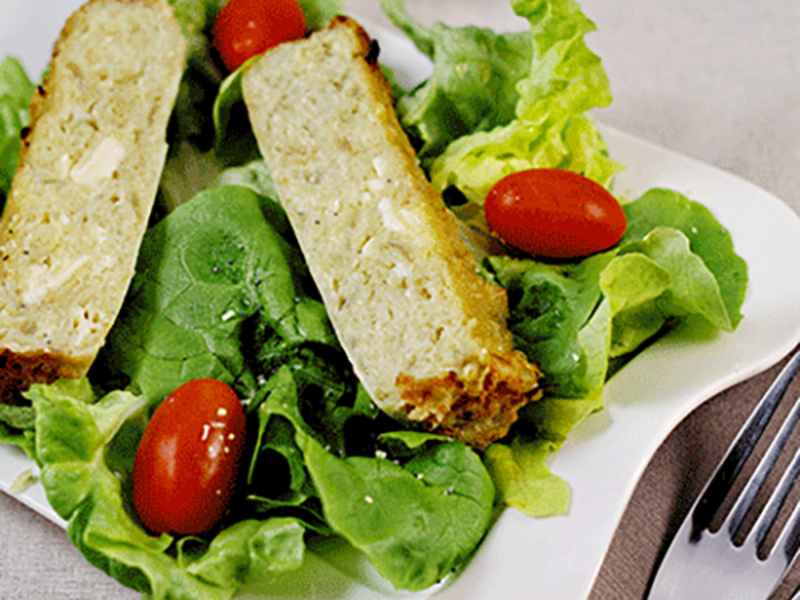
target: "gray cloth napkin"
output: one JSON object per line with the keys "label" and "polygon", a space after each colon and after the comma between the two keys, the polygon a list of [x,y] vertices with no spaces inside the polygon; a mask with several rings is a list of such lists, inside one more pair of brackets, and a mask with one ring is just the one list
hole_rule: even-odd
{"label": "gray cloth napkin", "polygon": [[[659,557],[665,552],[668,543],[693,501],[756,404],[787,360],[784,359],[770,369],[717,395],[701,405],[681,422],[668,437],[650,461],[627,506],[592,589],[589,600],[639,600],[643,598]],[[779,426],[783,415],[800,394],[800,382],[795,381],[789,389],[761,444],[756,447],[756,456],[745,465],[744,473],[749,472],[763,450],[768,434]],[[800,585],[800,569],[794,569],[772,596],[770,600],[789,599]],[[797,501],[796,489],[787,503],[790,507]],[[800,443],[800,431],[795,436]]]}

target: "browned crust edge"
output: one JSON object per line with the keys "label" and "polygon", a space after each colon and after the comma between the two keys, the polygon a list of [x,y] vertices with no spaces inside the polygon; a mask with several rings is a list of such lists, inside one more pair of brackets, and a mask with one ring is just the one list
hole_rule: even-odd
{"label": "browned crust edge", "polygon": [[391,106],[394,101],[394,95],[378,61],[380,50],[377,40],[372,39],[356,20],[344,15],[336,15],[331,20],[326,29],[331,29],[339,27],[345,27],[351,30],[358,40],[359,47],[353,52],[353,58],[364,61],[372,71],[376,73],[375,82],[385,96]]}
{"label": "browned crust edge", "polygon": [[432,414],[421,422],[422,426],[435,433],[449,436],[482,450],[493,442],[505,436],[517,418],[519,409],[528,403],[541,397],[541,391],[537,383],[542,374],[537,367],[528,362],[520,352],[513,352],[505,356],[492,355],[478,381],[465,381],[452,370],[441,376],[419,380],[404,374],[398,376],[396,384],[407,414],[416,409],[428,409],[432,406],[441,406],[444,413]]}
{"label": "browned crust edge", "polygon": [[61,377],[75,378],[82,377],[89,365],[72,363],[67,357],[55,354],[35,353],[16,353],[4,348],[0,352],[0,403],[11,404],[18,400],[14,393],[25,391],[33,384],[49,384]]}

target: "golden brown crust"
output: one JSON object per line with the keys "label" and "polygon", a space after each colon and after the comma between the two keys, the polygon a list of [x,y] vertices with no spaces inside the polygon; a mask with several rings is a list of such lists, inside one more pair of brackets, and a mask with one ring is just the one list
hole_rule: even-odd
{"label": "golden brown crust", "polygon": [[357,21],[345,15],[337,15],[330,22],[327,28],[332,29],[342,27],[351,31],[358,41],[357,46],[354,50],[352,58],[361,61],[368,65],[374,77],[373,82],[377,91],[384,96],[382,100],[390,106],[394,104],[394,95],[377,59],[379,52],[378,42],[370,37]]}
{"label": "golden brown crust", "polygon": [[[48,384],[61,377],[77,378],[85,372],[86,366],[81,364],[77,365],[72,364],[67,357],[62,357],[54,354],[36,353],[16,353],[3,348],[0,352],[0,403],[13,403],[19,400],[15,396],[15,392],[24,391],[32,384]],[[20,382],[24,382],[24,386],[20,386]]]}
{"label": "golden brown crust", "polygon": [[517,419],[518,410],[527,403],[540,397],[542,393],[537,384],[540,373],[536,367],[532,368],[522,354],[516,352],[503,356],[495,355],[475,380],[467,381],[452,370],[442,377],[418,380],[403,374],[398,376],[397,385],[404,403],[404,409],[409,415],[419,408],[430,414],[431,407],[442,407],[441,420],[431,417],[421,422],[426,428],[437,433],[454,437],[477,448],[482,449],[506,435],[510,427]]}

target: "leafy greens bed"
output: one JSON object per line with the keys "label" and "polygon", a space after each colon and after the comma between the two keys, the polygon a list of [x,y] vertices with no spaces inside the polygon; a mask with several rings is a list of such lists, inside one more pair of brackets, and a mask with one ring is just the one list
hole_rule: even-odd
{"label": "leafy greens bed", "polygon": [[[535,517],[568,512],[569,485],[548,471],[545,460],[583,418],[602,407],[602,388],[613,372],[676,325],[735,330],[747,285],[747,265],[734,251],[730,236],[706,208],[675,191],[657,188],[624,205],[629,228],[618,246],[580,261],[551,263],[497,255],[486,260],[485,271],[509,292],[510,326],[518,346],[544,371],[545,398],[526,407],[509,438],[480,454],[451,439],[404,429],[377,410],[353,374],[331,328],[264,165],[257,157],[238,86],[241,70],[224,81],[209,56],[209,35],[220,1],[173,0],[190,42],[191,54],[171,128],[172,153],[166,166],[159,207],[143,244],[135,277],[123,310],[88,379],[35,386],[26,394],[31,406],[0,406],[0,440],[20,445],[37,462],[50,503],[68,523],[68,535],[89,561],[127,585],[155,598],[229,598],[252,577],[299,570],[313,538],[336,537],[355,547],[396,588],[419,591],[435,584],[469,559],[501,507],[512,505]],[[396,90],[398,113],[429,175],[457,215],[474,228],[483,229],[481,202],[489,188],[506,173],[534,167],[555,167],[578,171],[609,188],[618,169],[587,111],[612,101],[603,66],[582,40],[594,27],[572,0],[511,0],[516,14],[530,22],[530,32],[500,34],[474,27],[421,26],[408,15],[401,0],[383,0],[384,11],[434,63],[433,76],[414,90]],[[231,384],[247,405],[249,436],[241,495],[219,532],[207,537],[150,536],[140,526],[130,506],[130,475],[135,452],[147,419],[163,397],[185,381],[210,376]],[[0,194],[7,194],[34,84],[11,57],[0,64]],[[310,26],[320,27],[343,9],[337,0],[303,0]]]}

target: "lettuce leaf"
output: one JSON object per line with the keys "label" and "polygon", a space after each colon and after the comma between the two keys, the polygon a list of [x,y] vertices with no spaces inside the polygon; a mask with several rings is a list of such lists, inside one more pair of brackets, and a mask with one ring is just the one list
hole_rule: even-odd
{"label": "lettuce leaf", "polygon": [[[321,302],[308,295],[310,281],[297,249],[269,224],[269,215],[282,212],[275,202],[241,186],[225,186],[199,194],[148,231],[142,244],[135,277],[121,313],[91,373],[93,380],[109,389],[129,386],[145,395],[150,403],[155,403],[183,383],[197,377],[215,377],[234,386],[243,397],[254,397],[260,378],[281,364],[292,363],[307,347],[326,348],[326,359],[340,363],[338,345]],[[269,348],[269,353],[254,354],[253,348]]]}
{"label": "lettuce leaf", "polygon": [[624,206],[628,223],[626,232],[620,243],[624,245],[634,241],[640,241],[657,227],[662,226],[671,227],[681,232],[687,239],[692,252],[699,255],[719,286],[719,292],[732,328],[737,327],[743,316],[740,310],[747,290],[748,270],[746,262],[736,254],[730,233],[705,206],[676,191],[663,188],[654,188],[646,193],[635,202]]}
{"label": "lettuce leaf", "polygon": [[626,234],[616,248],[575,263],[557,264],[497,257],[489,259],[489,269],[509,294],[509,325],[518,347],[543,368],[544,399],[523,408],[509,444],[495,444],[487,451],[486,460],[503,501],[533,516],[564,513],[568,508],[568,496],[546,467],[547,456],[561,447],[572,429],[588,415],[602,408],[602,390],[617,361],[630,359],[659,337],[682,326],[684,334],[699,327],[728,332],[735,330],[741,319],[741,308],[747,288],[747,264],[735,251],[729,235],[708,209],[673,190],[653,189],[623,207],[630,223]]}
{"label": "lettuce leaf", "polygon": [[444,578],[471,555],[490,524],[494,495],[494,487],[479,457],[462,444],[456,442],[434,443],[416,454],[414,458],[401,466],[385,458],[354,457],[339,459],[306,438],[305,452],[308,468],[321,497],[326,518],[331,527],[367,556],[378,571],[397,588],[416,591],[428,588]]}
{"label": "lettuce leaf", "polygon": [[579,332],[589,321],[601,298],[599,276],[615,255],[611,252],[593,256],[577,263],[550,264],[529,260],[520,260],[507,257],[493,257],[489,259],[489,265],[499,284],[509,292],[509,315],[508,323],[517,347],[539,364],[544,374],[542,385],[555,396],[580,398],[590,390],[581,382],[580,373],[586,369],[587,359],[579,343]]}
{"label": "lettuce leaf", "polygon": [[22,65],[15,58],[7,57],[0,63],[0,212],[3,206],[18,164],[18,156],[21,144],[20,137],[21,132],[29,123],[29,106],[35,87],[28,77]]}
{"label": "lettuce leaf", "polygon": [[517,89],[517,82],[529,73],[531,57],[531,39],[527,33],[498,34],[491,30],[472,26],[455,28],[438,23],[427,30],[410,17],[402,0],[382,0],[381,5],[388,17],[414,42],[418,49],[432,59],[434,68],[431,78],[401,99],[397,108],[402,124],[418,148],[418,155],[425,165],[439,156],[451,142],[462,136],[481,131],[488,131],[513,120],[520,95]]}
{"label": "lettuce leaf", "polygon": [[435,188],[444,193],[455,187],[467,202],[452,208],[466,222],[485,229],[480,208],[489,189],[504,176],[523,169],[551,167],[574,170],[608,187],[620,166],[609,158],[605,143],[586,111],[608,105],[612,99],[609,82],[599,59],[586,45],[583,37],[596,28],[574,0],[512,0],[515,13],[530,22],[530,33],[495,34],[475,27],[450,28],[440,24],[426,30],[409,18],[401,0],[383,0],[383,9],[434,62],[433,77],[399,101],[398,112],[411,138],[419,141],[422,156]]}
{"label": "lettuce leaf", "polygon": [[655,229],[640,242],[633,242],[625,246],[618,257],[601,276],[601,287],[611,303],[614,322],[611,356],[616,357],[632,352],[654,335],[669,321],[696,315],[702,317],[715,328],[724,331],[733,331],[733,325],[723,303],[718,282],[700,257],[691,251],[688,238],[674,228],[660,227]]}
{"label": "lettuce leaf", "polygon": [[517,508],[535,519],[567,514],[570,500],[570,488],[562,478],[550,472],[545,461],[560,446],[546,439],[525,443],[513,442],[509,444],[494,443],[486,451],[485,462],[502,500],[505,505]]}
{"label": "lettuce leaf", "polygon": [[17,406],[0,404],[0,442],[10,443],[19,446],[31,458],[35,456],[35,412],[33,408],[29,406]]}
{"label": "lettuce leaf", "polygon": [[200,546],[204,551],[198,555],[197,548],[188,548],[197,544],[197,540],[186,538],[180,543],[179,563],[190,574],[221,589],[236,588],[238,584],[245,584],[253,576],[263,577],[296,571],[301,568],[305,554],[305,528],[298,520],[290,517],[281,517],[262,521],[251,519],[240,521],[221,531],[209,544]]}
{"label": "lettuce leaf", "polygon": [[[383,439],[394,444],[378,455],[339,456],[325,448],[301,415],[296,384],[290,371],[283,366],[270,383],[272,390],[258,410],[262,420],[282,419],[294,425],[296,446],[302,453],[307,471],[320,500],[325,519],[331,529],[365,554],[377,571],[398,589],[416,591],[431,587],[448,575],[471,555],[489,527],[495,495],[493,484],[478,455],[463,444],[439,436],[410,432],[385,433]],[[399,445],[402,449],[397,454],[390,451]]]}
{"label": "lettuce leaf", "polygon": [[114,447],[132,421],[143,418],[147,403],[143,397],[127,392],[113,392],[98,400],[85,380],[61,380],[49,386],[33,385],[27,394],[36,411],[36,457],[42,470],[41,480],[50,503],[59,515],[67,521],[67,534],[87,560],[125,585],[155,599],[229,599],[253,573],[277,573],[297,569],[302,561],[304,546],[302,525],[290,518],[265,521],[243,520],[223,531],[210,541],[188,538],[176,541],[169,535],[149,536],[133,517],[126,490],[131,470],[118,467],[128,461],[114,462],[113,455],[121,449]]}
{"label": "lettuce leaf", "polygon": [[307,29],[311,31],[324,27],[336,16],[345,13],[344,5],[342,0],[297,0],[303,10],[305,15]]}

